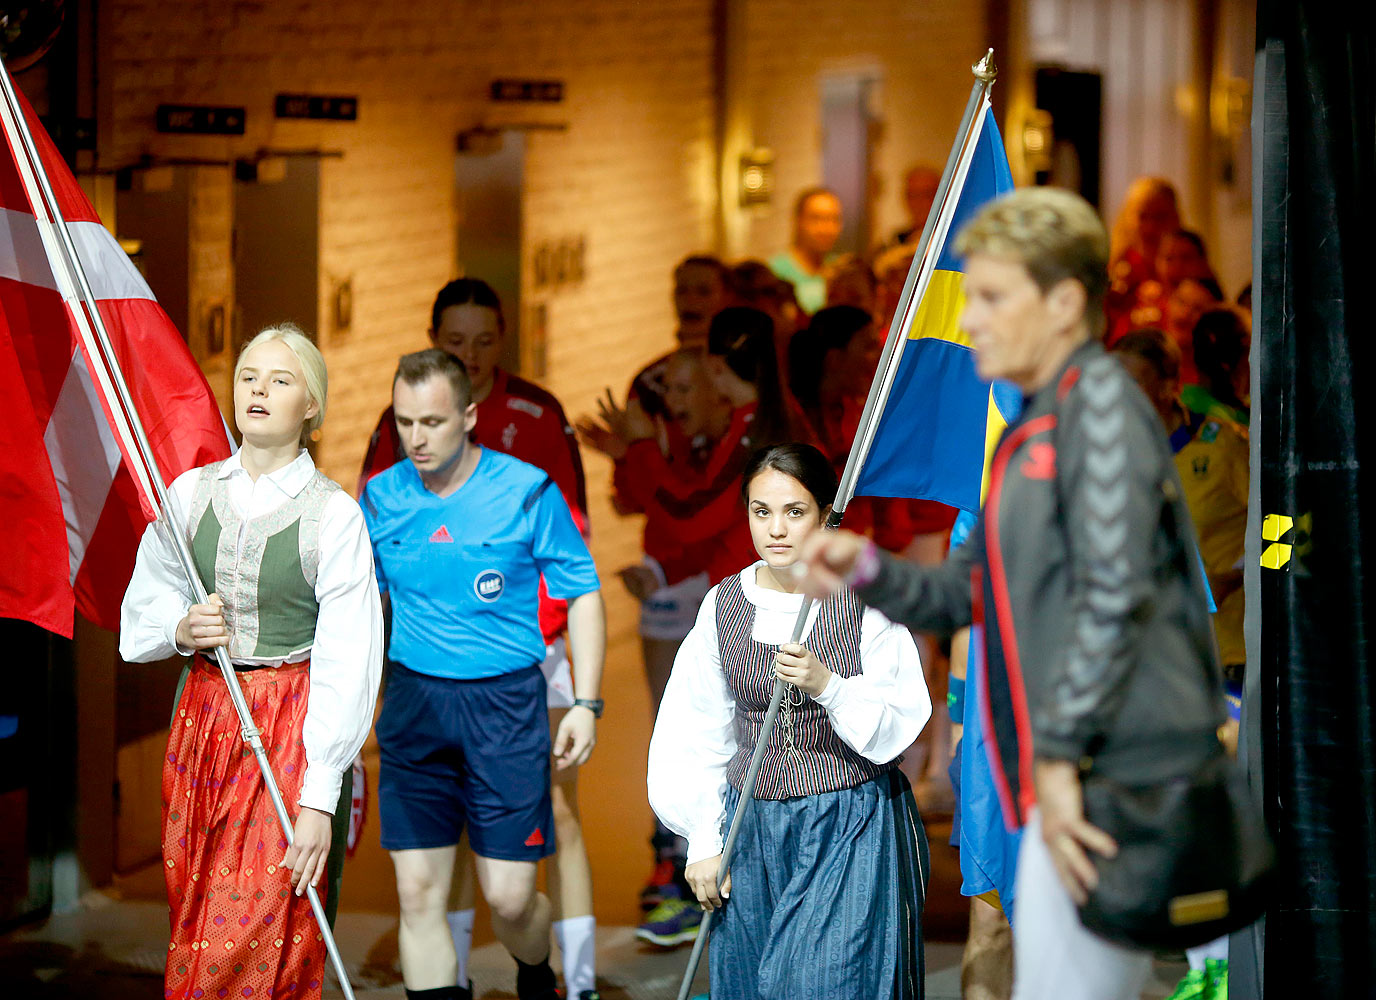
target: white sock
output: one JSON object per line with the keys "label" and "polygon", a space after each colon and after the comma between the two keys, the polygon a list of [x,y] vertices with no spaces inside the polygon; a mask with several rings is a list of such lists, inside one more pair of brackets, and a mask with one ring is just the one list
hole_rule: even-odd
{"label": "white sock", "polygon": [[562,964],[568,1000],[578,1000],[580,993],[595,990],[595,954],[596,948],[594,915],[587,915],[553,922],[553,929],[562,957]]}
{"label": "white sock", "polygon": [[469,980],[467,969],[472,943],[475,910],[471,909],[448,912],[447,918],[454,944],[457,960],[457,981],[460,986],[466,987]]}
{"label": "white sock", "polygon": [[1203,970],[1207,959],[1227,961],[1229,952],[1229,937],[1225,935],[1213,941],[1197,947],[1186,949],[1186,956],[1191,970]]}

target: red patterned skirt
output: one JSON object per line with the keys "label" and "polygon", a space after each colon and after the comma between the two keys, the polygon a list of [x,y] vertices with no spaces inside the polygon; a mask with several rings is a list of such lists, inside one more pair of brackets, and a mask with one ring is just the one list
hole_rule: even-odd
{"label": "red patterned skirt", "polygon": [[[281,997],[305,1000],[320,997],[326,954],[323,938],[306,896],[296,897],[281,861],[288,845],[251,750],[243,743],[238,719],[219,669],[198,655],[186,681],[171,728],[163,772],[163,856],[170,909],[171,937],[165,975],[166,1000],[209,1000]],[[238,676],[288,810],[294,814],[306,768],[302,731],[309,695],[308,662],[240,672]],[[323,903],[327,879],[318,887]]]}

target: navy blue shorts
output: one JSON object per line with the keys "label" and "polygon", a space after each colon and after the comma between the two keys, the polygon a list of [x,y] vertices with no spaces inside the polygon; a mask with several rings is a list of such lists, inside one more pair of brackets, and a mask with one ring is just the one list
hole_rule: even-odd
{"label": "navy blue shorts", "polygon": [[392,661],[376,731],[380,753],[379,799],[382,848],[392,851],[456,845],[465,829],[475,854],[496,860],[537,861],[556,851],[550,791],[550,738],[544,676],[537,665],[491,679],[457,680],[422,674]]}

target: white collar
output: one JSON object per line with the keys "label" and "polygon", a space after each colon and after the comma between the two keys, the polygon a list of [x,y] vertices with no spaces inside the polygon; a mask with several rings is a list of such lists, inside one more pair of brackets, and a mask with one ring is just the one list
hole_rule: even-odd
{"label": "white collar", "polygon": [[742,570],[739,577],[743,593],[747,600],[762,610],[796,614],[804,596],[800,593],[786,593],[762,587],[756,580],[756,573],[759,567],[766,565],[763,560],[759,560]]}
{"label": "white collar", "polygon": [[[317,470],[309,453],[305,448],[301,448],[293,461],[269,474],[259,478],[265,478],[287,496],[295,498],[308,483]],[[227,478],[237,473],[248,475],[241,462],[241,451],[237,451],[221,464],[217,478]]]}

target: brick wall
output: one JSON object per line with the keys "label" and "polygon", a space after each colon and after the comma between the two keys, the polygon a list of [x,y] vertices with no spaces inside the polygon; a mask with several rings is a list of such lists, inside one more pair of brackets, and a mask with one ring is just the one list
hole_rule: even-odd
{"label": "brick wall", "polygon": [[[129,164],[144,156],[233,160],[265,148],[338,150],[343,158],[322,160],[320,246],[322,316],[328,316],[332,277],[352,276],[355,320],[347,335],[320,330],[332,377],[330,417],[319,454],[326,471],[348,484],[388,390],[384,372],[400,352],[422,344],[432,294],[454,269],[454,137],[464,127],[535,121],[570,124],[563,133],[535,134],[527,148],[526,243],[573,232],[586,236],[588,275],[580,287],[549,297],[551,348],[547,382],[575,408],[586,403],[607,373],[593,359],[614,354],[628,368],[671,342],[667,272],[675,259],[710,242],[712,135],[710,7],[699,0],[641,5],[620,0],[571,5],[552,2],[436,4],[384,8],[360,2],[158,4],[125,0],[108,5],[105,75],[112,90],[110,127],[102,130],[102,165]],[[162,102],[242,104],[248,108],[247,134],[234,138],[163,136],[153,130],[154,109]],[[359,121],[345,124],[274,120],[272,96],[283,91],[359,94]],[[495,76],[556,77],[567,81],[567,101],[558,107],[492,106],[486,99],[486,83]],[[227,232],[211,224],[192,254],[224,260]],[[228,295],[211,280],[204,295]]]}

